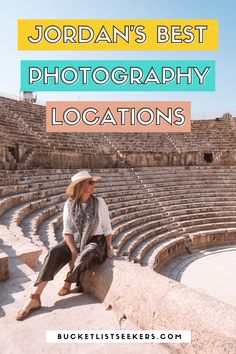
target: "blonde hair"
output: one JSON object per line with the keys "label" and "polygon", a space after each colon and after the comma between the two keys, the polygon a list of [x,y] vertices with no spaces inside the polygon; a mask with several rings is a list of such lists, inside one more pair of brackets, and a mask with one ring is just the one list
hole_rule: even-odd
{"label": "blonde hair", "polygon": [[68,187],[66,191],[67,197],[70,201],[75,200],[75,201],[79,200],[83,192],[83,188],[86,181],[88,181],[88,179],[84,180],[80,182],[73,186],[73,187],[72,191],[68,190]]}

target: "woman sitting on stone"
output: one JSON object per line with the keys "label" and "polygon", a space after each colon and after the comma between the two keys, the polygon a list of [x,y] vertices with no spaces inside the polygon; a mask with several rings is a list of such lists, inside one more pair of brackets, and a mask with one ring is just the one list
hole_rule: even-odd
{"label": "woman sitting on stone", "polygon": [[[101,178],[100,176],[92,176],[86,171],[81,171],[70,178],[72,181],[67,188],[66,192],[68,198],[64,205],[63,214],[63,230],[64,240],[49,250],[37,279],[34,284],[35,288],[24,308],[19,311],[16,316],[16,320],[21,320],[27,316],[31,311],[41,308],[41,303],[40,296],[48,281],[53,280],[58,271],[68,263],[70,270],[67,275],[63,285],[58,294],[62,297],[70,292],[71,283],[76,283],[79,288],[81,285],[82,273],[93,266],[101,264],[108,258],[113,258],[112,244],[112,228],[108,208],[104,199],[93,195],[95,187],[95,181]],[[75,261],[79,255],[78,262],[76,268],[74,265]]]}

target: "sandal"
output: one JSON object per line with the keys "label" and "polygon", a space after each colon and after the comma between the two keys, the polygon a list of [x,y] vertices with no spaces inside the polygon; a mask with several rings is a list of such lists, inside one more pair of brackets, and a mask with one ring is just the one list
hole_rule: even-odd
{"label": "sandal", "polygon": [[64,285],[59,291],[58,294],[59,296],[63,296],[66,295],[70,293],[70,288],[66,288]]}
{"label": "sandal", "polygon": [[39,305],[36,307],[30,308],[29,310],[25,310],[23,309],[18,311],[17,315],[16,316],[16,320],[21,320],[27,317],[31,312],[36,310],[42,307],[41,306],[40,294],[30,294],[30,297],[31,299],[35,299],[39,301]]}
{"label": "sandal", "polygon": [[[63,287],[59,290],[58,294],[59,296],[63,296],[69,294],[70,292],[71,283],[70,282],[70,286],[69,288],[65,287],[65,285],[63,285]],[[74,265],[71,270],[67,273],[66,278],[71,274],[74,268]]]}

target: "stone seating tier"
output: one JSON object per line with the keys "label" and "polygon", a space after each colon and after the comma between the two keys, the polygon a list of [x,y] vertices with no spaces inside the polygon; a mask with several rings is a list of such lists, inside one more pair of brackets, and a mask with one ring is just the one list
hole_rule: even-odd
{"label": "stone seating tier", "polygon": [[[48,153],[55,151],[63,155],[63,152],[78,151],[81,153],[90,153],[95,155],[100,153],[109,154],[126,152],[147,153],[159,153],[164,151],[167,153],[183,153],[191,151],[199,151],[197,152],[212,151],[219,152],[236,150],[236,118],[217,120],[197,120],[191,122],[191,132],[187,133],[105,133],[98,134],[94,133],[86,133],[86,137],[83,133],[46,133],[45,119],[46,111],[46,107],[21,101],[0,97],[0,122],[4,133],[8,138],[3,142],[13,144],[17,142],[33,150],[38,149],[43,152]],[[30,165],[35,163],[32,158],[29,162]]]}
{"label": "stone seating tier", "polygon": [[[219,242],[219,239],[214,240],[213,236],[214,232],[224,237],[224,242],[234,240],[234,232],[236,228],[236,214],[235,210],[236,194],[235,176],[236,168],[231,167],[227,168],[213,166],[206,168],[201,167],[179,168],[173,167],[169,168],[119,169],[96,169],[91,173],[101,175],[102,179],[96,183],[96,195],[101,195],[105,200],[109,209],[113,231],[113,245],[117,255],[121,255],[130,261],[151,266],[154,270],[171,257],[182,252],[187,252],[190,248],[204,243],[204,238],[210,243]],[[48,248],[59,240],[57,234],[62,224],[62,210],[66,197],[65,190],[70,180],[71,175],[78,171],[60,170],[36,170],[34,171],[12,171],[8,176],[8,181],[4,180],[6,173],[0,174],[2,185],[0,189],[1,194],[0,201],[1,212],[0,223],[21,239],[27,239],[37,246]],[[9,185],[11,179],[16,182],[13,186]]]}

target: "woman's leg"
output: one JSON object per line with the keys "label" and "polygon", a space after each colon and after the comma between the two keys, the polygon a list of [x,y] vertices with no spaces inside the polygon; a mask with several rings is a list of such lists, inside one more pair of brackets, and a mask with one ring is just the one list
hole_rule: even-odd
{"label": "woman's leg", "polygon": [[39,308],[41,305],[40,296],[42,292],[47,285],[48,281],[53,280],[54,277],[62,267],[68,263],[71,259],[71,254],[70,250],[64,240],[49,250],[44,260],[44,262],[37,279],[34,284],[34,288],[30,295],[30,298],[22,309],[17,313],[16,318],[18,320],[26,317],[29,312],[33,309]]}
{"label": "woman's leg", "polygon": [[[64,281],[63,287],[59,290],[58,295],[63,296],[69,294],[71,286],[71,282],[69,282],[65,280]],[[73,267],[69,262],[69,265],[70,271],[67,273],[66,278],[70,275],[74,268],[74,264]]]}
{"label": "woman's leg", "polygon": [[53,280],[56,274],[70,261],[72,257],[71,252],[66,242],[62,241],[55,246],[50,249],[44,260],[44,262],[36,281],[35,280],[34,286],[38,286],[41,282]]}
{"label": "woman's leg", "polygon": [[106,243],[105,238],[104,236],[94,236],[91,240],[84,248],[82,252],[80,253],[76,268],[74,270],[71,275],[69,275],[66,279],[67,282],[76,282],[78,286],[80,282],[81,284],[81,278],[84,272],[94,266],[102,264],[106,259],[107,257],[107,247]]}
{"label": "woman's leg", "polygon": [[31,310],[41,307],[41,303],[40,296],[42,292],[46,285],[47,285],[48,281],[44,281],[44,282],[39,283],[35,288],[31,294],[29,299],[21,310],[20,309],[16,315],[16,319],[19,320],[20,320],[26,317]]}
{"label": "woman's leg", "polygon": [[32,292],[33,294],[37,294],[41,295],[41,294],[43,290],[46,286],[48,282],[49,281],[43,281],[36,286],[35,287]]}

